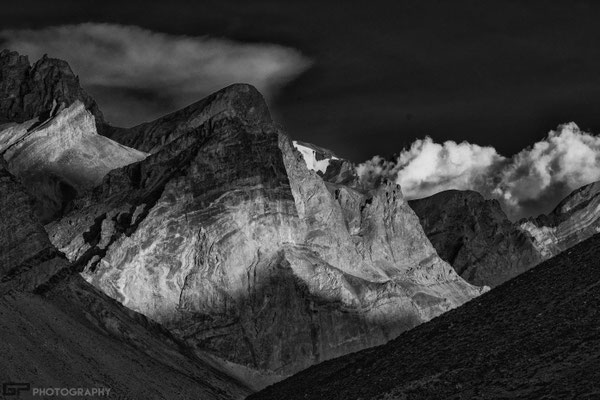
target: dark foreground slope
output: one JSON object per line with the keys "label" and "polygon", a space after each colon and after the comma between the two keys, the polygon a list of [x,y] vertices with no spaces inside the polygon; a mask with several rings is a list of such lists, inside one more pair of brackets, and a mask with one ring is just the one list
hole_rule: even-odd
{"label": "dark foreground slope", "polygon": [[256,399],[463,399],[561,398],[594,399],[600,398],[600,261],[600,235],[596,235],[464,305],[410,331],[385,345],[366,350],[316,365],[249,398]]}
{"label": "dark foreground slope", "polygon": [[[0,159],[0,355],[0,383],[17,382],[30,384],[32,388],[111,388],[111,398],[128,399],[227,399],[242,398],[250,392],[247,388],[213,366],[211,361],[197,352],[193,354],[160,326],[139,314],[127,309],[86,282],[78,273],[77,265],[72,265],[51,244],[41,225],[35,220],[28,197],[15,178],[6,171],[5,164]],[[21,399],[32,398],[33,390],[20,394]]]}

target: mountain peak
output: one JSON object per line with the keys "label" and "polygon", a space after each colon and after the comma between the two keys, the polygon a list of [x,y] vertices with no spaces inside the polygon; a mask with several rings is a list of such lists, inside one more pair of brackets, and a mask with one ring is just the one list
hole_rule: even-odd
{"label": "mountain peak", "polygon": [[54,111],[57,105],[67,107],[77,100],[81,101],[94,116],[97,123],[104,123],[104,118],[95,101],[81,88],[78,77],[74,73],[66,61],[45,56],[31,65],[27,56],[21,55],[17,52],[4,49],[0,54],[0,122],[23,122],[35,118],[44,119]]}
{"label": "mountain peak", "polygon": [[102,134],[124,145],[146,152],[155,153],[168,144],[190,131],[199,127],[209,120],[215,121],[225,118],[236,118],[249,125],[273,123],[268,107],[264,98],[254,86],[247,84],[237,83],[226,87],[184,108],[150,122],[144,123],[129,129],[112,127],[105,129]]}

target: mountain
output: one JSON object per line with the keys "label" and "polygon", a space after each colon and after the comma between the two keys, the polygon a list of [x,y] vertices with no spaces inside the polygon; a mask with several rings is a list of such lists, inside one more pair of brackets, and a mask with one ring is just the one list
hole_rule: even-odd
{"label": "mountain", "polygon": [[117,142],[151,154],[144,159],[109,172],[100,185],[73,200],[64,216],[45,225],[51,240],[72,262],[83,266],[82,276],[90,283],[126,306],[162,324],[175,336],[199,351],[208,351],[230,371],[256,389],[320,361],[385,342],[404,331],[460,305],[480,294],[482,290],[467,283],[438,257],[397,185],[385,181],[369,191],[353,185],[347,162],[336,162],[322,176],[308,168],[304,157],[271,118],[263,98],[251,85],[235,84],[163,118],[130,129],[110,128],[103,132]]}
{"label": "mountain", "polygon": [[8,164],[8,170],[23,182],[25,188],[35,201],[34,210],[41,221],[46,223],[62,215],[66,210],[71,200],[101,183],[103,178],[109,171],[144,159],[148,154],[119,144],[98,133],[98,127],[106,127],[102,115],[93,99],[80,87],[77,79],[66,62],[45,57],[31,67],[26,57],[5,50],[0,53],[0,154]]}
{"label": "mountain", "polygon": [[533,267],[543,260],[543,256],[539,253],[530,236],[509,220],[496,200],[486,200],[478,192],[470,191],[449,190],[423,199],[409,201],[410,206],[418,216],[425,232],[441,258],[450,263],[463,278],[473,284],[494,287]]}
{"label": "mountain", "polygon": [[[139,314],[127,309],[89,284],[77,273],[79,267],[70,263],[52,245],[29,205],[30,199],[18,182],[6,169],[5,163],[0,159],[0,255],[0,338],[0,380],[5,383],[14,382],[30,384],[31,388],[110,388],[111,398],[134,399],[144,398],[165,399],[185,399],[195,397],[206,399],[227,399],[242,398],[250,392],[248,388],[216,366],[209,356],[192,352],[160,326]],[[19,398],[36,398],[30,390],[22,393]]]}
{"label": "mountain", "polygon": [[408,203],[418,216],[425,232],[441,258],[450,263],[463,278],[473,284],[494,287],[529,269],[547,259],[600,232],[600,183],[596,182],[576,190],[564,199],[550,214],[522,220],[515,223],[510,221],[496,200],[486,200],[478,193],[471,191],[461,191],[455,190],[445,191],[423,199],[412,200]]}
{"label": "mountain", "polygon": [[542,215],[536,218],[519,221],[520,228],[531,235],[535,246],[543,257],[548,258],[565,250],[577,243],[595,234],[600,232],[600,182],[595,182],[577,189],[558,204],[556,208],[548,215]]}
{"label": "mountain", "polygon": [[112,170],[146,158],[147,154],[121,145],[97,133],[94,117],[79,100],[76,100],[66,108],[59,107],[43,122],[36,117],[23,123],[11,123],[0,125],[0,154],[7,162],[9,171],[21,180],[25,188],[35,201],[34,211],[43,223],[48,222],[62,215],[66,210],[70,201],[87,190],[96,186],[102,182],[102,178]]}
{"label": "mountain", "polygon": [[600,235],[596,235],[462,306],[413,329],[386,344],[319,364],[248,398],[249,400],[286,399],[503,399],[509,398],[530,399],[592,399],[598,397],[600,374],[597,364],[600,353],[600,333],[598,323],[600,304]]}
{"label": "mountain", "polygon": [[78,77],[74,74],[67,62],[45,56],[31,66],[27,57],[8,50],[1,50],[0,55],[0,124],[6,122],[16,122],[21,123],[36,118],[43,120],[47,119],[58,108],[67,106],[78,100],[84,104],[86,109],[91,113],[99,124],[104,124],[104,118],[96,103],[80,86]]}

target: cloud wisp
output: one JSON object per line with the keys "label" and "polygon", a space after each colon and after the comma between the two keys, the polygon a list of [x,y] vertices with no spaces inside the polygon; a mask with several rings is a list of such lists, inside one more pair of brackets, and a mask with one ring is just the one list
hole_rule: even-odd
{"label": "cloud wisp", "polygon": [[311,61],[295,49],[272,44],[248,44],[220,38],[179,36],[155,32],[135,26],[129,26],[99,23],[83,23],[85,24],[57,26],[34,30],[25,29],[0,31],[0,40],[3,46],[27,55],[34,61],[45,54],[68,61],[73,69],[80,77],[83,86],[96,98],[109,120],[114,123],[128,125],[152,118],[182,107],[232,83],[244,82],[254,85],[268,98],[276,93],[281,86],[294,79],[311,65]]}
{"label": "cloud wisp", "polygon": [[575,123],[562,124],[540,141],[510,158],[501,155],[492,147],[483,147],[465,142],[459,143],[448,141],[442,144],[435,143],[429,138],[415,141],[410,148],[403,150],[398,157],[392,160],[385,160],[378,156],[356,167],[363,181],[371,181],[381,177],[394,180],[401,185],[403,192],[408,199],[423,198],[444,190],[454,189],[478,191],[488,198],[498,199],[511,219],[532,216],[551,211],[566,195],[585,184],[600,180],[600,137],[581,131]]}

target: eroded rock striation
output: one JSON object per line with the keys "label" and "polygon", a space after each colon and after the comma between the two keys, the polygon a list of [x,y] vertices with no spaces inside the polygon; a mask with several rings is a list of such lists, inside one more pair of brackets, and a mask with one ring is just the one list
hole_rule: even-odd
{"label": "eroded rock striation", "polygon": [[[127,309],[86,282],[78,273],[78,266],[71,263],[53,247],[30,206],[31,201],[17,179],[8,173],[4,161],[0,160],[0,316],[0,353],[0,381],[5,382],[26,382],[36,388],[110,388],[110,398],[133,399],[180,399],[199,398],[215,400],[240,399],[249,393],[250,389],[225,372],[210,356],[197,351],[194,355],[191,350],[156,323],[137,313]],[[19,398],[35,398],[30,390],[20,393]]]}
{"label": "eroded rock striation", "polygon": [[387,182],[368,190],[355,187],[336,172],[327,180],[308,168],[302,155],[271,120],[264,100],[252,86],[235,84],[177,113],[130,130],[113,131],[113,139],[151,153],[146,159],[108,173],[100,186],[74,202],[70,213],[46,226],[53,243],[72,261],[83,266],[85,279],[126,306],[164,324],[174,335],[196,349],[208,349],[240,377],[258,387],[320,361],[385,342],[404,331],[460,305],[481,293],[481,289],[467,283],[437,255],[397,185]]}
{"label": "eroded rock striation", "polygon": [[486,285],[494,287],[533,267],[544,259],[533,242],[533,238],[509,220],[496,200],[486,200],[478,192],[470,191],[448,190],[423,199],[409,201],[409,205],[419,217],[424,230],[440,257],[451,264],[454,268],[465,280],[476,285]]}
{"label": "eroded rock striation", "polygon": [[549,258],[563,251],[584,240],[600,231],[600,182],[595,182],[577,189],[563,200],[550,214],[519,221],[520,228],[531,235],[535,246],[544,258]]}
{"label": "eroded rock striation", "polygon": [[122,145],[98,134],[94,117],[79,100],[75,100],[71,105],[65,108],[61,107],[54,108],[54,113],[41,122],[39,115],[23,123],[9,123],[0,125],[0,154],[7,163],[8,170],[22,181],[27,191],[35,199],[35,213],[43,222],[47,222],[61,215],[72,199],[101,183],[104,176],[111,170],[127,165],[145,158],[147,154]]}

